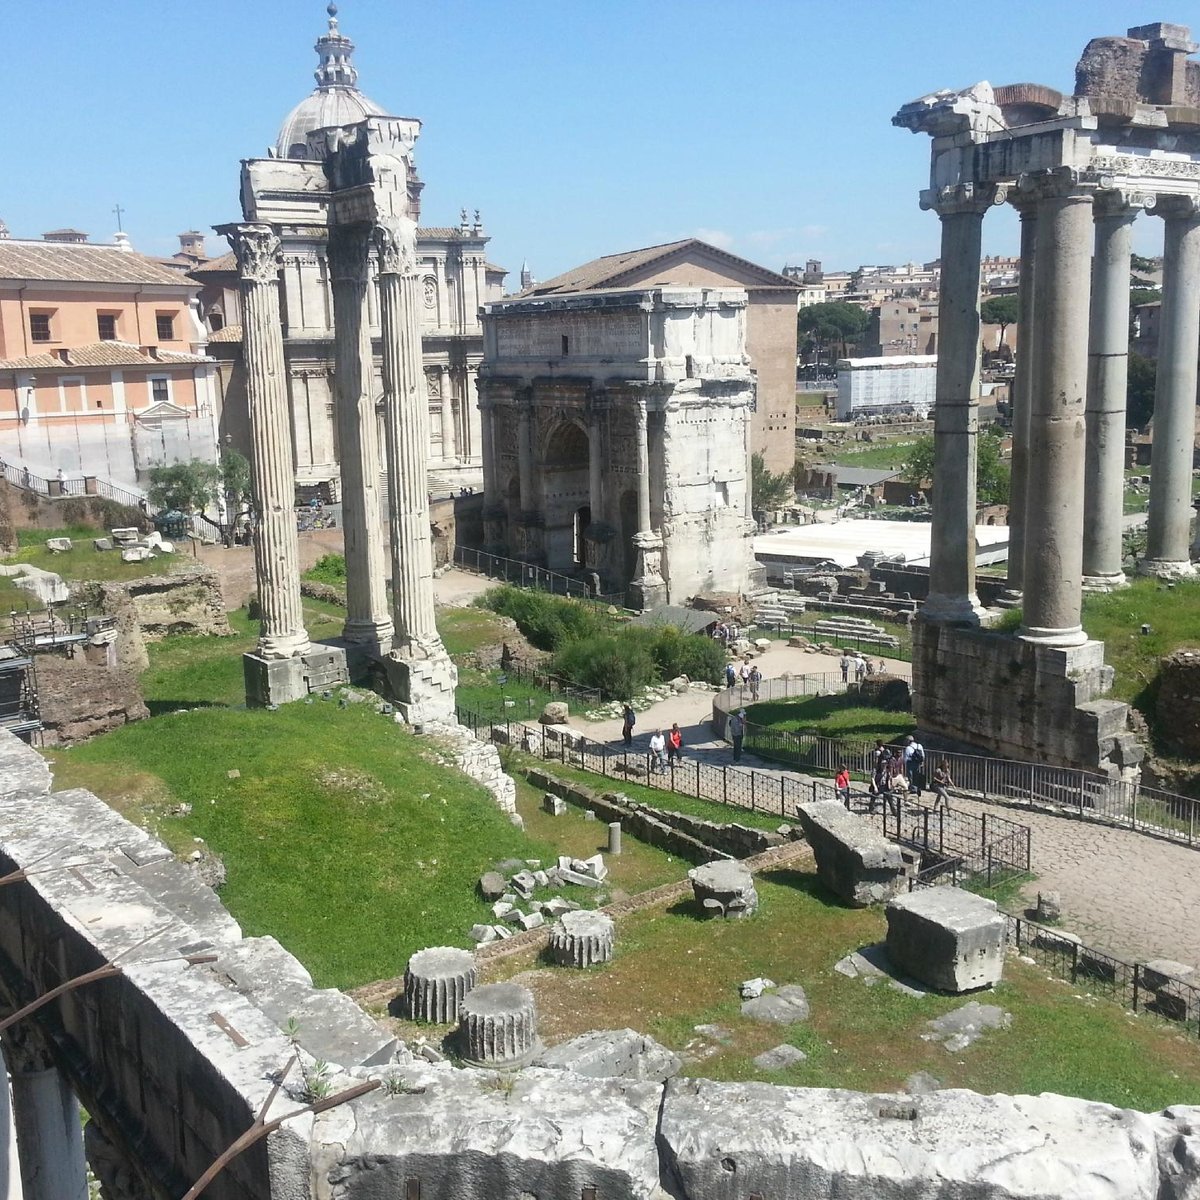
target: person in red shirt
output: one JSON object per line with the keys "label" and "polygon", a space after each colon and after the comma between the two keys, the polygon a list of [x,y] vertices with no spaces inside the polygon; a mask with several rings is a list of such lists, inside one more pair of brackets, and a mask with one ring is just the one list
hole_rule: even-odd
{"label": "person in red shirt", "polygon": [[673,766],[677,757],[682,760],[682,737],[678,723],[673,723],[667,738],[667,747],[668,765]]}
{"label": "person in red shirt", "polygon": [[837,798],[848,808],[850,804],[850,772],[847,764],[841,764],[835,777],[835,790]]}

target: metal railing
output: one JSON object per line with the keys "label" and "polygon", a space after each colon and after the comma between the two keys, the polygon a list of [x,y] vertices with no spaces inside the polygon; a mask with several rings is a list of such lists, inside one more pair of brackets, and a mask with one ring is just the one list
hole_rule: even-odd
{"label": "metal railing", "polygon": [[14,485],[50,498],[76,498],[95,496],[111,499],[128,507],[140,509],[145,501],[145,495],[122,487],[98,476],[84,475],[59,479],[49,479],[33,473],[27,467],[19,467],[6,462],[0,465],[5,479]]}
{"label": "metal railing", "polygon": [[[935,763],[945,761],[954,782],[952,791],[977,800],[1032,808],[1039,807],[1164,838],[1194,847],[1200,845],[1200,799],[1159,789],[1130,780],[1115,779],[1082,769],[926,748],[925,775],[931,777]],[[744,746],[747,751],[809,771],[832,772],[844,762],[853,773],[869,777],[873,771],[876,748],[873,741],[799,733],[759,725],[747,720]],[[759,700],[829,694],[855,686],[841,683],[839,672],[761,681]],[[725,737],[725,719],[731,709],[755,703],[750,690],[739,685],[714,695],[713,731],[718,736]]]}
{"label": "metal railing", "polygon": [[531,563],[513,559],[466,547],[456,546],[454,552],[454,563],[464,569],[516,585],[549,592],[553,594],[591,601],[608,606],[624,607],[626,600],[624,592],[591,594],[585,582]]}

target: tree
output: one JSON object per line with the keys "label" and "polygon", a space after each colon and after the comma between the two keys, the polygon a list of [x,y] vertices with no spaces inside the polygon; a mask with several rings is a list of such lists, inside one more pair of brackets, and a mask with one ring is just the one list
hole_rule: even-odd
{"label": "tree", "polygon": [[1131,310],[1145,304],[1162,302],[1162,294],[1160,290],[1150,287],[1135,288],[1130,289],[1130,306]]}
{"label": "tree", "polygon": [[751,464],[751,505],[753,511],[777,509],[795,496],[790,474],[773,474],[766,467],[763,455],[757,452],[752,455]]}
{"label": "tree", "polygon": [[228,448],[221,453],[220,468],[222,489],[231,507],[236,509],[243,501],[249,498],[251,490],[250,464],[247,458],[236,449]]}
{"label": "tree", "polygon": [[1155,360],[1131,351],[1129,355],[1127,385],[1126,428],[1143,428],[1153,418],[1157,365]]}
{"label": "tree", "polygon": [[1131,254],[1131,269],[1136,272],[1150,273],[1151,274],[1155,273],[1160,269],[1161,263],[1153,259],[1135,254]]}
{"label": "tree", "polygon": [[157,508],[190,512],[201,511],[215,500],[221,479],[221,469],[217,464],[194,459],[189,462],[156,467],[149,471],[150,484],[147,490],[148,500]]}
{"label": "tree", "polygon": [[918,489],[932,478],[934,466],[935,442],[932,433],[919,437],[910,448],[909,453],[902,467],[901,478]]}
{"label": "tree", "polygon": [[[1001,457],[1001,435],[991,431],[980,433],[977,443],[976,486],[977,502],[981,504],[1003,504],[1008,502],[1010,487],[1010,468]],[[919,488],[932,479],[934,470],[935,444],[933,435],[924,435],[912,444],[900,476],[907,482]]]}
{"label": "tree", "polygon": [[982,321],[987,324],[997,324],[1001,326],[997,349],[1003,346],[1007,327],[1018,320],[1018,297],[1013,293],[992,297],[983,302],[980,312]]}
{"label": "tree", "polygon": [[847,357],[847,343],[858,341],[870,323],[870,314],[859,306],[841,301],[834,301],[808,306],[800,311],[797,320],[799,334],[808,334],[818,350],[828,342],[837,341],[841,351],[840,357]]}

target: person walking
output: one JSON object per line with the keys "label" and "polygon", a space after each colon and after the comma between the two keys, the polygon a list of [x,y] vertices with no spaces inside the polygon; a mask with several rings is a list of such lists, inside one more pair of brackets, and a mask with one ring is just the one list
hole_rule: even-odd
{"label": "person walking", "polygon": [[739,711],[730,715],[728,723],[728,729],[733,748],[733,760],[735,764],[740,761],[745,730],[746,718],[745,709],[740,709]]}
{"label": "person walking", "polygon": [[668,765],[673,767],[676,759],[682,760],[682,735],[677,721],[672,727],[667,736],[667,745]]}
{"label": "person walking", "polygon": [[739,671],[739,676],[741,688],[741,698],[744,702],[746,693],[750,685],[751,667],[748,659],[744,659],[741,664]]}
{"label": "person walking", "polygon": [[932,790],[935,797],[934,807],[936,812],[943,809],[946,812],[950,812],[948,789],[955,786],[950,773],[949,764],[946,759],[941,759],[935,768],[932,780]]}
{"label": "person walking", "polygon": [[731,689],[737,684],[737,670],[732,662],[727,662],[725,670],[726,687]]}
{"label": "person walking", "polygon": [[650,771],[655,772],[665,772],[666,768],[665,753],[666,742],[662,730],[658,729],[651,737],[649,745],[650,751]]}
{"label": "person walking", "polygon": [[850,772],[848,766],[844,763],[839,766],[835,779],[835,793],[837,798],[848,810],[850,806]]}
{"label": "person walking", "polygon": [[626,702],[623,708],[622,719],[622,734],[624,743],[627,748],[631,747],[633,732],[636,720],[635,714],[630,703]]}
{"label": "person walking", "polygon": [[757,702],[759,699],[759,695],[762,678],[762,674],[756,663],[750,668],[749,681],[752,702]]}
{"label": "person walking", "polygon": [[909,787],[918,801],[921,797],[924,786],[924,771],[925,755],[924,748],[915,736],[911,735],[907,737],[903,754],[904,772],[907,778]]}
{"label": "person walking", "polygon": [[839,664],[843,683],[848,682],[849,672],[851,664],[851,659],[847,651],[843,650],[842,654],[839,660]]}
{"label": "person walking", "polygon": [[867,673],[867,664],[861,654],[857,654],[855,658],[854,666],[855,670],[855,680],[860,684],[865,680]]}

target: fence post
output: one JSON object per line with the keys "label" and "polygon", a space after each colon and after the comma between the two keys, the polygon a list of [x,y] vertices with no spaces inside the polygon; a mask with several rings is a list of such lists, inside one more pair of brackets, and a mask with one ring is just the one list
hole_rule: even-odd
{"label": "fence post", "polygon": [[752,812],[756,810],[755,784],[756,772],[752,771],[750,773],[750,781],[751,803],[750,807]]}
{"label": "fence post", "polygon": [[779,781],[780,783],[780,814],[782,818],[785,814],[785,798],[786,794],[785,789],[785,780],[782,774]]}
{"label": "fence post", "polygon": [[922,810],[923,836],[923,849],[927,852],[929,849],[929,820],[930,810],[924,807]]}
{"label": "fence post", "polygon": [[[1135,832],[1137,829],[1137,811],[1138,797],[1140,790],[1135,784],[1133,788],[1132,813],[1132,827]],[[1135,979],[1136,977],[1136,968],[1135,970]],[[1136,994],[1136,986],[1135,988],[1135,996]]]}
{"label": "fence post", "polygon": [[986,811],[981,814],[981,856],[986,852],[988,843],[987,834],[987,814]]}
{"label": "fence post", "polygon": [[1020,916],[1015,919],[1015,928],[1016,948],[1019,952],[1022,947],[1022,922]]}
{"label": "fence post", "polygon": [[729,768],[726,766],[722,768],[722,802],[728,806],[728,776]]}
{"label": "fence post", "polygon": [[1135,961],[1133,965],[1132,1007],[1135,1014],[1139,1009],[1139,989],[1140,965]]}

